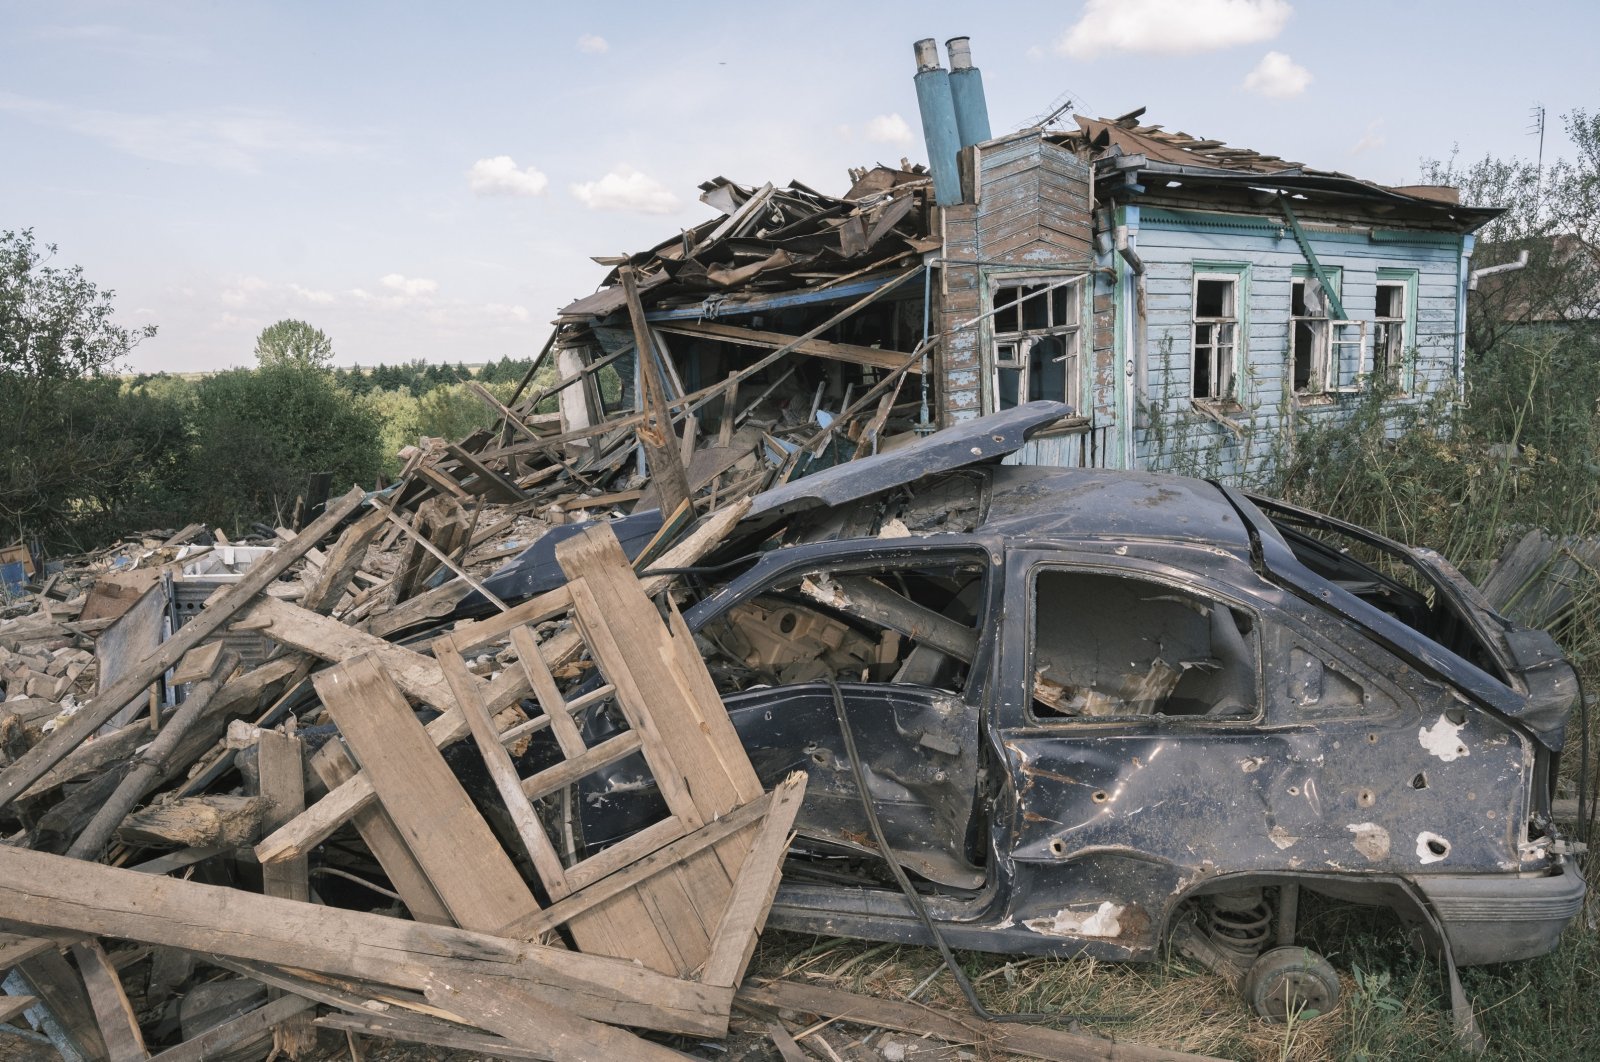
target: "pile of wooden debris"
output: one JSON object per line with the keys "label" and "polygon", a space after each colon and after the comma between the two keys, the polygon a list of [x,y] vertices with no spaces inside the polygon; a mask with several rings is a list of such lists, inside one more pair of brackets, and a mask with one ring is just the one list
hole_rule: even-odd
{"label": "pile of wooden debris", "polygon": [[[100,660],[97,689],[85,689],[95,611],[123,605],[98,641],[153,625],[139,613],[198,565],[178,549],[136,597],[110,577],[83,598],[5,623],[7,678],[8,765],[0,772],[0,805],[14,832],[0,850],[0,919],[6,920],[7,1020],[26,1014],[65,1057],[147,1058],[207,1058],[254,1041],[304,1055],[319,1026],[464,1048],[504,1057],[673,1057],[675,1053],[619,1026],[704,1037],[724,1034],[734,993],[769,905],[805,782],[802,775],[763,793],[674,606],[655,607],[666,580],[640,581],[603,522],[561,545],[566,586],[482,621],[462,623],[423,648],[400,647],[347,622],[362,611],[361,561],[395,512],[356,489],[286,543],[254,549],[249,564],[154,645]],[[558,797],[586,773],[638,753],[666,796],[666,815],[631,839],[585,858],[562,836]],[[500,798],[480,811],[440,748],[469,741]],[[621,735],[588,748],[572,714],[601,700],[612,700],[629,724]],[[560,757],[528,773],[518,759],[530,735],[548,728]],[[678,542],[672,564],[694,559],[730,524],[724,516]],[[306,561],[343,524],[330,549]]]}
{"label": "pile of wooden debris", "polygon": [[[607,521],[564,532],[553,553],[565,582],[511,606],[494,595],[481,575],[546,530],[525,502],[488,502],[494,479],[445,451],[419,454],[400,485],[336,498],[303,529],[235,543],[197,527],[103,551],[42,580],[1,619],[0,916],[0,1038],[32,1038],[68,1059],[314,1058],[318,1036],[401,1040],[496,1058],[670,1058],[727,1034],[732,1013],[787,1057],[804,1057],[789,1038],[821,1014],[1048,1058],[1183,1058],[1047,1029],[994,1025],[803,984],[741,982],[775,891],[806,781],[799,773],[763,790],[675,602],[673,576],[713,551],[750,507],[746,501],[666,522],[631,563]],[[660,817],[609,848],[586,848],[572,830],[577,782],[627,757],[641,763],[663,799]],[[603,738],[586,737],[582,714],[600,704],[623,725]],[[491,603],[479,618],[460,619],[458,586]]]}

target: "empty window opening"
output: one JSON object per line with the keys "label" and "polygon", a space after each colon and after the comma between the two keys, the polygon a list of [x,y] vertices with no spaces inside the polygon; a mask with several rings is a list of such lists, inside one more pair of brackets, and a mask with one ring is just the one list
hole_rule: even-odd
{"label": "empty window opening", "polygon": [[1238,304],[1238,282],[1236,277],[1197,275],[1195,279],[1192,343],[1192,396],[1197,399],[1223,400],[1232,398],[1235,393],[1236,355],[1239,309]]}
{"label": "empty window opening", "polygon": [[974,563],[821,571],[789,576],[705,626],[700,635],[720,690],[726,693],[756,685],[781,685],[816,681],[830,675],[839,681],[905,683],[953,691],[964,689],[979,639],[977,619],[981,607],[984,565]]}
{"label": "empty window opening", "polygon": [[1256,623],[1250,613],[1154,582],[1095,573],[1045,569],[1036,574],[1033,593],[1032,700],[1034,716],[1050,720],[1174,716],[1241,719],[1255,718],[1259,707]]}
{"label": "empty window opening", "polygon": [[996,409],[1007,409],[1027,401],[1052,400],[1079,406],[1078,385],[1081,281],[1060,278],[1032,278],[1026,281],[997,283],[993,290],[993,395]]}
{"label": "empty window opening", "polygon": [[1294,278],[1291,287],[1291,329],[1293,390],[1298,394],[1314,394],[1323,392],[1328,373],[1329,327],[1327,303],[1316,277]]}
{"label": "empty window opening", "polygon": [[1374,378],[1390,388],[1398,390],[1403,389],[1404,353],[1407,341],[1406,330],[1406,314],[1407,292],[1404,282],[1395,283],[1381,282],[1377,285],[1373,340]]}

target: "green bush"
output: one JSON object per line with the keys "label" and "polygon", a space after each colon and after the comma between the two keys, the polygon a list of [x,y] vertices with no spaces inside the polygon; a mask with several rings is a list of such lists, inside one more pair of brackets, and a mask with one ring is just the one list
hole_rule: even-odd
{"label": "green bush", "polygon": [[188,461],[189,517],[240,529],[256,519],[284,524],[313,472],[332,472],[335,491],[374,481],[382,464],[381,425],[372,408],[335,387],[330,373],[299,361],[287,361],[253,370],[233,370],[202,379],[197,386],[192,428],[193,448]]}

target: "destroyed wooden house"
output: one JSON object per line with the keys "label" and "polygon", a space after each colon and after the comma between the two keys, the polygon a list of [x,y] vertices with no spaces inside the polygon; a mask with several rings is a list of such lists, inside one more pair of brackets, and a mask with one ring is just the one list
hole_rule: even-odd
{"label": "destroyed wooden house", "polygon": [[[932,41],[918,42],[916,82],[930,166],[857,170],[846,194],[836,199],[800,185],[747,187],[719,178],[701,187],[718,217],[637,255],[599,261],[616,267],[600,290],[563,308],[553,346],[562,379],[585,382],[562,390],[560,422],[577,469],[644,466],[635,449],[585,434],[639,413],[647,390],[622,273],[635,273],[639,312],[673,410],[701,438],[744,454],[753,446],[781,478],[894,444],[895,440],[1034,399],[1065,401],[1079,414],[1019,454],[1021,463],[1187,471],[1234,477],[1260,473],[1299,427],[1342,417],[1378,389],[1396,406],[1460,393],[1466,292],[1475,231],[1497,211],[1461,206],[1449,187],[1393,188],[1145,123],[1142,112],[992,135],[966,40],[957,38],[945,71]],[[735,455],[707,452],[689,478],[700,481]]]}

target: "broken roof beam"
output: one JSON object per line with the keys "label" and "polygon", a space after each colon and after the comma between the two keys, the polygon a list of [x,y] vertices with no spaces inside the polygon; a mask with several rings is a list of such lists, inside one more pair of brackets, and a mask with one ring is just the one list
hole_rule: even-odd
{"label": "broken roof beam", "polygon": [[[655,326],[656,331],[710,339],[741,345],[772,348],[786,347],[793,352],[874,368],[888,370],[899,368],[905,359],[905,353],[873,347],[797,337],[785,334],[712,322],[674,322]],[[921,372],[919,366],[909,371]]]}
{"label": "broken roof beam", "polygon": [[[579,430],[567,432],[536,442],[516,443],[479,453],[480,460],[533,451],[553,449],[575,439],[587,438],[644,423],[647,415],[638,413]],[[833,315],[796,340],[803,342],[812,340],[921,273],[925,267],[920,263],[885,282],[874,280],[864,296]],[[731,377],[667,402],[667,408],[680,411],[673,414],[673,420],[681,419],[712,399],[721,396],[735,380]],[[789,343],[737,372],[737,382],[741,382],[772,365],[794,348]],[[921,349],[890,374],[892,378],[920,362]],[[652,319],[653,315],[646,313],[646,319]]]}

